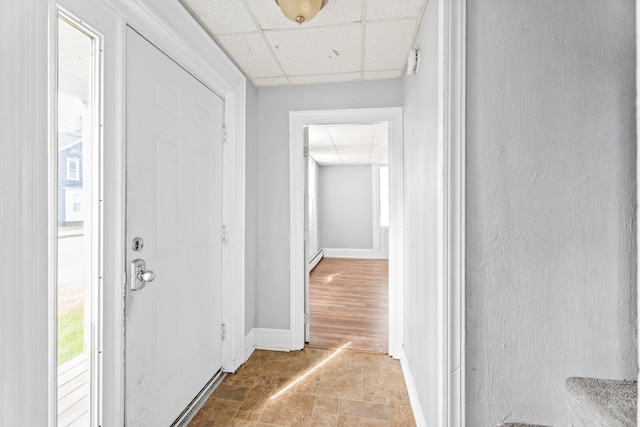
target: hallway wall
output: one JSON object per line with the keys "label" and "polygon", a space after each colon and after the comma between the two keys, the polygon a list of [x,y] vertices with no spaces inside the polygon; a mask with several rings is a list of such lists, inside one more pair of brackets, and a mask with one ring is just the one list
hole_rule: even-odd
{"label": "hallway wall", "polygon": [[577,0],[540,2],[487,0],[467,2],[467,32],[466,327],[467,426],[491,426],[500,421],[519,421],[553,425],[570,425],[563,384],[568,376],[589,376],[622,379],[637,377],[635,326],[636,322],[635,189],[635,76],[634,1],[609,2]]}
{"label": "hallway wall", "polygon": [[438,416],[437,373],[437,279],[438,275],[437,250],[437,175],[438,139],[438,1],[428,1],[422,22],[414,44],[420,51],[421,59],[418,73],[404,78],[404,181],[405,189],[404,208],[405,224],[404,237],[403,322],[404,326],[403,345],[427,423],[436,426]]}
{"label": "hallway wall", "polygon": [[373,218],[372,201],[373,195],[372,168],[369,164],[362,166],[323,166],[319,167],[318,202],[318,222],[319,248],[369,249],[373,249]]}
{"label": "hallway wall", "polygon": [[289,329],[290,304],[289,299],[290,286],[289,281],[289,111],[396,107],[402,105],[402,80],[387,80],[382,81],[262,88],[257,89],[257,132],[258,168],[257,209],[259,213],[257,220],[257,250],[258,256],[256,268],[258,280],[256,287],[256,328]]}
{"label": "hallway wall", "polygon": [[246,211],[245,220],[245,329],[245,336],[255,327],[256,314],[257,250],[256,246],[258,213],[257,206],[258,168],[257,143],[257,114],[256,110],[257,106],[256,100],[257,90],[251,82],[247,80],[246,87],[246,154],[245,173],[246,177],[245,186],[245,207]]}

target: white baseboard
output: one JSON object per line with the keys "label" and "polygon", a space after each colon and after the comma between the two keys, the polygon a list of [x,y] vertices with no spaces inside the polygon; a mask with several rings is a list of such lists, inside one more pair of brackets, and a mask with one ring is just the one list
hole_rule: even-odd
{"label": "white baseboard", "polygon": [[417,427],[427,427],[426,419],[420,402],[414,380],[410,369],[409,364],[403,349],[401,349],[400,352],[399,357],[401,364],[406,386],[409,396],[412,409],[415,419]]}
{"label": "white baseboard", "polygon": [[251,329],[251,331],[245,336],[244,345],[244,359],[243,363],[247,361],[251,356],[253,353],[255,349],[255,329]]}
{"label": "white baseboard", "polygon": [[331,258],[343,258],[366,259],[388,259],[389,255],[388,251],[377,251],[370,249],[352,249],[330,248],[323,248],[324,253],[324,257]]}
{"label": "white baseboard", "polygon": [[323,249],[320,249],[311,259],[309,262],[309,271],[313,270],[323,257],[324,255]]}
{"label": "white baseboard", "polygon": [[254,337],[254,348],[264,350],[283,351],[290,352],[292,339],[290,330],[289,330],[258,328],[253,328],[250,334],[253,333]]}

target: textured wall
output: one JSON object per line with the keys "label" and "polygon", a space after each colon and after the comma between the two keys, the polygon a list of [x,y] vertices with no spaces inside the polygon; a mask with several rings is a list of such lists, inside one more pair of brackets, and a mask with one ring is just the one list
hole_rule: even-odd
{"label": "textured wall", "polygon": [[403,318],[404,328],[403,345],[417,389],[421,405],[428,425],[435,426],[437,421],[437,360],[436,356],[437,336],[437,212],[436,208],[437,198],[438,94],[438,2],[433,0],[428,2],[414,46],[420,49],[421,65],[418,74],[404,78],[404,184],[405,188],[404,213],[405,217],[404,232],[404,303]]}
{"label": "textured wall", "polygon": [[333,109],[377,108],[402,106],[402,80],[382,81],[268,88],[261,88],[257,90],[258,138],[258,223],[257,248],[258,252],[257,269],[257,289],[256,326],[262,328],[289,329],[289,293],[289,111]]}
{"label": "textured wall", "polygon": [[321,166],[319,170],[319,190],[318,197],[319,205],[318,220],[319,242],[320,248],[373,249],[372,170],[371,166]]}
{"label": "textured wall", "polygon": [[468,1],[467,56],[467,127],[466,322],[467,426],[491,426],[504,419],[567,426],[570,422],[562,381],[573,375],[621,379],[636,378],[635,331],[636,266],[635,245],[635,82],[634,1],[605,2],[592,0],[539,1]]}

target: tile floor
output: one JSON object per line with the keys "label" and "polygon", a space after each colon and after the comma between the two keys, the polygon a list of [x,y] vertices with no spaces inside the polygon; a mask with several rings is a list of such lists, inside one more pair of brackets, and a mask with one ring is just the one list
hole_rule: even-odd
{"label": "tile floor", "polygon": [[306,426],[411,427],[415,424],[399,361],[388,356],[348,351],[339,351],[306,347],[304,350],[287,353],[256,350],[249,360],[234,374],[228,375],[191,422],[189,427],[220,426]]}

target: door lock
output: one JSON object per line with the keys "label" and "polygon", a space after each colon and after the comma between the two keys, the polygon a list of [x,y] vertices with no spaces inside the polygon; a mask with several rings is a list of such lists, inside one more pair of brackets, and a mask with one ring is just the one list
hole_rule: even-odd
{"label": "door lock", "polygon": [[147,283],[153,281],[155,278],[155,272],[150,270],[146,270],[146,264],[144,260],[140,259],[136,259],[131,261],[130,268],[130,289],[133,291],[141,290],[145,287]]}

